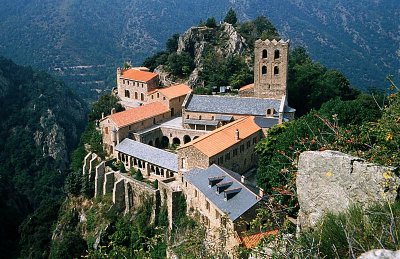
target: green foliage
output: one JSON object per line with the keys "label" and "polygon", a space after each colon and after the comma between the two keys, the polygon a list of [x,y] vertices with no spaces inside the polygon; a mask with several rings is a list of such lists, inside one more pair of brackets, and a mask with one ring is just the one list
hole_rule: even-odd
{"label": "green foliage", "polygon": [[273,25],[266,17],[262,16],[257,16],[253,21],[249,21],[242,23],[237,26],[237,29],[241,36],[245,38],[248,45],[250,49],[254,49],[254,42],[258,39],[262,38],[263,40],[268,39],[272,40],[273,39],[279,39],[279,34],[276,29]]}
{"label": "green foliage", "polygon": [[210,28],[216,28],[217,26],[216,21],[214,17],[211,17],[207,19],[205,23],[205,27],[206,26]]}
{"label": "green foliage", "polygon": [[304,48],[299,47],[291,52],[289,59],[288,84],[289,102],[292,107],[296,109],[296,115],[301,116],[313,109],[319,109],[324,102],[334,98],[340,98],[343,100],[350,100],[355,98],[358,92],[350,88],[348,80],[340,73],[334,70],[329,70],[320,64],[311,61]]}
{"label": "green foliage", "polygon": [[123,107],[118,103],[118,98],[115,96],[111,94],[106,94],[99,97],[98,101],[92,104],[91,110],[89,114],[89,121],[93,121],[101,119],[103,113],[105,117],[106,116],[111,114],[111,109],[115,108],[117,113],[123,110]]}
{"label": "green foliage", "polygon": [[180,53],[182,54],[175,53],[171,53],[168,57],[167,63],[168,71],[172,73],[173,75],[178,76],[188,76],[193,69],[194,67],[193,58],[188,53],[184,52]]}
{"label": "green foliage", "polygon": [[352,207],[345,212],[336,215],[329,213],[321,219],[319,225],[312,231],[303,233],[298,241],[298,248],[300,252],[304,251],[308,251],[318,257],[335,258],[354,258],[364,252],[374,249],[381,249],[398,250],[400,246],[399,238],[400,234],[400,230],[398,227],[400,223],[400,204],[397,202],[392,205],[387,204],[383,206],[377,205],[367,209],[363,209],[359,207]]}
{"label": "green foliage", "polygon": [[170,53],[175,52],[177,51],[178,47],[179,34],[173,34],[166,42],[166,51]]}
{"label": "green foliage", "polygon": [[68,231],[63,234],[63,239],[60,241],[58,240],[52,243],[51,250],[49,258],[54,259],[60,259],[79,258],[85,252],[87,248],[85,240],[83,239],[78,231]]}
{"label": "green foliage", "polygon": [[118,170],[122,173],[126,173],[127,172],[125,168],[125,165],[121,162],[119,162],[118,165]]}
{"label": "green foliage", "polygon": [[236,12],[231,8],[230,8],[227,13],[224,19],[224,22],[234,25],[237,23],[237,19]]}
{"label": "green foliage", "polygon": [[153,183],[153,187],[154,189],[158,189],[158,180],[156,179]]}
{"label": "green foliage", "polygon": [[156,53],[152,56],[148,57],[143,61],[142,66],[149,68],[151,71],[155,71],[154,70],[157,66],[167,64],[168,60],[169,53],[165,51],[164,51]]}

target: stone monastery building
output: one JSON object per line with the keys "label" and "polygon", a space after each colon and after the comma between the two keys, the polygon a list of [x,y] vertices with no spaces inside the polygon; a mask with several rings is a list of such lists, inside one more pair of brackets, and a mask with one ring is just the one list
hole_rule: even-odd
{"label": "stone monastery building", "polygon": [[[246,233],[250,225],[238,223],[250,220],[255,217],[255,209],[262,205],[263,191],[255,186],[251,180],[257,161],[255,146],[265,135],[267,130],[273,126],[293,119],[295,110],[289,107],[287,101],[287,74],[289,41],[257,40],[255,46],[254,83],[241,88],[238,95],[194,95],[188,86],[182,84],[160,87],[158,74],[150,72],[145,68],[117,69],[117,94],[126,110],[102,118],[99,123],[103,139],[104,150],[111,156],[125,164],[126,169],[134,168],[142,173],[143,177],[151,181],[158,180],[160,192],[163,189],[168,197],[165,202],[168,206],[170,227],[174,218],[174,197],[179,194],[183,194],[186,200],[188,214],[198,218],[210,229],[209,236],[218,236],[218,229],[222,227],[231,234],[226,248],[228,252],[236,245],[245,244],[250,237]],[[119,176],[115,173],[111,176],[100,170],[95,178],[104,194],[111,191],[114,182],[114,203],[120,201],[121,206],[127,210],[133,206],[134,189],[125,176]],[[118,196],[115,191],[123,186],[124,194]],[[88,156],[86,164],[90,164],[92,158]],[[261,238],[264,233],[257,233],[256,237]],[[118,185],[122,180],[124,185]]]}

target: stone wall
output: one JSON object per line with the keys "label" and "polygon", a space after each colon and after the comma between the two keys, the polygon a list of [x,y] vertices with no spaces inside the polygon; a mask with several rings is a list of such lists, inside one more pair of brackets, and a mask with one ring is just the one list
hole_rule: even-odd
{"label": "stone wall", "polygon": [[324,213],[329,211],[334,213],[343,211],[351,205],[355,204],[363,206],[367,206],[376,203],[394,202],[398,194],[398,190],[400,186],[400,180],[394,168],[381,166],[367,162],[359,158],[335,151],[308,151],[302,153],[299,158],[297,178],[296,182],[298,198],[300,206],[299,217],[299,222],[302,227],[313,227]]}

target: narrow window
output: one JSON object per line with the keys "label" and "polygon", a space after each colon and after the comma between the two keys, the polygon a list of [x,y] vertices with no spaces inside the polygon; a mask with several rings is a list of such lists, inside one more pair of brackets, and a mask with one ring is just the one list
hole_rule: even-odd
{"label": "narrow window", "polygon": [[139,93],[135,92],[135,99],[138,99],[138,94]]}
{"label": "narrow window", "polygon": [[108,127],[105,127],[105,134],[108,134]]}
{"label": "narrow window", "polygon": [[157,93],[157,98],[159,98],[159,93]]}
{"label": "narrow window", "polygon": [[144,95],[145,94],[141,93],[141,101],[144,101]]}
{"label": "narrow window", "polygon": [[267,73],[267,67],[266,66],[262,66],[262,75],[266,75]]}
{"label": "narrow window", "polygon": [[279,68],[280,67],[276,66],[274,68],[274,75],[278,75],[279,73]]}
{"label": "narrow window", "polygon": [[280,51],[279,50],[275,50],[274,55],[274,59],[279,59],[280,57]]}
{"label": "narrow window", "polygon": [[199,120],[203,119],[202,118],[201,114],[200,116],[199,114]]}
{"label": "narrow window", "polygon": [[268,55],[267,50],[263,50],[262,55],[263,60],[264,59],[267,58]]}
{"label": "narrow window", "polygon": [[125,97],[130,98],[130,94],[129,90],[125,90]]}

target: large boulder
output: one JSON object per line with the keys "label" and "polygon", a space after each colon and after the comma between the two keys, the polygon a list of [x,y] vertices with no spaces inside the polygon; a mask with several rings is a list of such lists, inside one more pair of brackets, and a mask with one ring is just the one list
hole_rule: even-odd
{"label": "large boulder", "polygon": [[299,222],[302,227],[313,227],[324,213],[329,212],[337,213],[346,210],[350,205],[357,204],[365,207],[375,203],[394,202],[397,196],[400,183],[400,178],[397,176],[395,168],[382,166],[370,163],[362,159],[339,152],[335,151],[308,151],[302,153],[299,158],[297,178],[296,182],[298,198],[300,207],[299,216]]}

